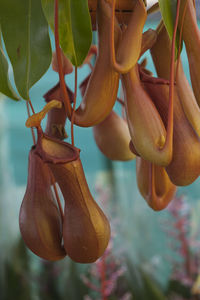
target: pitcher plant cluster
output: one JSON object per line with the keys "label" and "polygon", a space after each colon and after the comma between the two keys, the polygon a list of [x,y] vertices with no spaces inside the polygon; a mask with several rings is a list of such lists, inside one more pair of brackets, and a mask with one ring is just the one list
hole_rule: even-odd
{"label": "pitcher plant cluster", "polygon": [[[34,18],[29,20],[30,56],[23,60],[23,52],[20,44],[15,44],[15,36],[11,47],[5,33],[9,33],[9,26],[5,27],[4,15],[12,10],[9,1],[2,4],[4,14],[0,13],[1,28],[5,46],[12,65],[18,91],[26,101],[27,109],[29,117],[25,125],[32,129],[33,145],[29,154],[28,183],[19,214],[20,231],[28,248],[37,255],[48,260],[58,260],[68,256],[77,263],[92,263],[103,255],[110,238],[110,227],[108,219],[93,198],[86,180],[80,157],[80,150],[75,146],[73,126],[93,127],[94,139],[101,152],[109,159],[123,161],[136,159],[137,182],[140,193],[153,210],[159,211],[165,208],[173,198],[177,186],[186,186],[195,181],[200,173],[200,87],[199,83],[200,61],[200,33],[197,23],[195,3],[193,0],[159,0],[159,4],[147,10],[145,0],[132,0],[132,12],[127,24],[119,24],[115,11],[119,1],[113,0],[97,0],[96,17],[96,26],[98,34],[98,43],[81,52],[77,45],[88,38],[80,35],[76,40],[76,34],[80,28],[72,27],[76,22],[80,23],[73,10],[73,6],[80,5],[80,10],[75,9],[77,14],[85,9],[89,12],[87,1],[77,2],[62,0],[54,0],[29,2],[30,16],[36,11],[40,22],[34,23]],[[28,93],[29,89],[43,74],[49,66],[45,60],[48,55],[47,50],[41,53],[42,60],[40,71],[34,69],[40,58],[40,52],[34,57],[38,44],[43,45],[48,31],[48,23],[52,27],[55,39],[55,52],[52,57],[52,66],[59,76],[59,83],[48,91],[44,96],[46,104],[40,112],[35,112]],[[77,109],[76,103],[78,84],[78,66],[88,64],[91,70],[90,75],[79,85],[83,99]],[[156,30],[149,29],[144,33],[144,27],[148,14],[160,7],[162,18]],[[183,41],[185,45],[189,64],[192,88],[187,80],[182,67],[180,55]],[[158,77],[154,77],[146,65],[146,60],[140,61],[141,57],[149,48]],[[65,81],[65,76],[73,71],[75,65],[75,87],[73,92]],[[15,100],[17,96],[9,84],[1,83],[0,90]],[[65,35],[70,27],[62,23],[64,13],[68,14],[67,8],[71,13],[71,35]],[[20,68],[22,76],[26,65],[26,72],[32,71],[23,90],[23,83],[17,75]],[[171,7],[172,18],[171,31],[166,15],[165,6],[168,2]],[[71,122],[71,143],[65,141],[69,134],[65,130],[66,120]],[[44,27],[33,44],[34,29],[40,25]],[[117,100],[121,104],[122,112],[120,116],[113,109]],[[118,90],[120,80],[123,88],[123,99],[118,99]],[[1,51],[1,63],[7,70],[6,59]],[[42,129],[41,122],[47,114],[46,128]],[[73,51],[77,55],[68,55],[71,43]],[[82,22],[81,30],[85,30],[87,23]],[[63,43],[63,36],[67,38],[68,44]],[[94,67],[91,61],[91,57],[95,58]],[[64,206],[60,198],[61,193],[64,200]]]}

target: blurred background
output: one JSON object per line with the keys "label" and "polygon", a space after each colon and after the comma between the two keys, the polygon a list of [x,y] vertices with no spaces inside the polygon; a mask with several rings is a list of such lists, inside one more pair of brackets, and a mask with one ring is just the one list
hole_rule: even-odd
{"label": "blurred background", "polygon": [[[56,299],[60,300],[119,299],[123,300],[134,299],[138,300],[165,299],[200,299],[200,258],[199,253],[200,246],[199,231],[200,199],[199,195],[200,187],[199,179],[190,186],[178,189],[177,195],[171,205],[164,212],[155,212],[150,209],[138,191],[136,183],[135,162],[111,162],[102,155],[95,144],[91,128],[75,128],[75,142],[77,147],[81,149],[81,158],[88,183],[94,198],[103,209],[111,222],[112,236],[109,246],[104,256],[94,264],[90,265],[75,264],[68,257],[55,263],[45,261],[37,257],[26,248],[20,236],[18,221],[19,210],[25,191],[27,178],[28,154],[32,144],[31,131],[24,126],[27,116],[25,101],[15,102],[1,95],[0,100],[0,299],[7,300],[23,300]],[[44,104],[43,95],[58,82],[58,75],[49,68],[48,72],[31,90],[31,100],[36,111],[40,110]],[[160,16],[156,14],[147,21],[146,28],[156,28]],[[89,67],[85,66],[78,71],[79,84],[90,72]],[[70,88],[74,89],[74,75],[67,75],[66,81]],[[186,73],[189,79],[187,60],[183,49],[182,59]],[[146,53],[149,69],[154,70],[150,55]],[[97,39],[94,33],[94,41]],[[79,93],[78,100],[81,101]]]}

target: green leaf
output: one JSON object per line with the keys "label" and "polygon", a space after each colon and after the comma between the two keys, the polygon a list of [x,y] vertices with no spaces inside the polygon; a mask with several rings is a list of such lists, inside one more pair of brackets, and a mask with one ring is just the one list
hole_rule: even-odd
{"label": "green leaf", "polygon": [[[62,49],[65,54],[75,66],[80,66],[83,62],[89,50],[92,40],[92,32],[91,21],[88,6],[88,0],[59,0],[59,30],[60,44]],[[49,23],[52,30],[54,31],[54,0],[42,0],[43,10],[44,8],[45,15]]]}
{"label": "green leaf", "polygon": [[8,63],[2,47],[1,38],[1,32],[0,35],[0,92],[12,99],[17,100],[19,100],[19,98],[18,96],[12,87],[8,76]]}
{"label": "green leaf", "polygon": [[[159,1],[159,5],[163,20],[168,32],[169,35],[171,39],[173,35],[174,21],[174,17],[176,14],[176,5],[177,1],[165,0],[157,0]],[[174,4],[175,2],[175,6]],[[175,8],[175,12],[174,10]]]}
{"label": "green leaf", "polygon": [[[170,39],[172,39],[173,35],[175,20],[176,16],[177,0],[158,0],[160,9],[162,15],[163,21],[165,25],[169,35]],[[179,30],[177,30],[176,39],[176,56],[178,52],[179,43],[179,39],[180,35],[179,34]],[[181,50],[182,48],[182,41],[181,43]]]}
{"label": "green leaf", "polygon": [[51,60],[51,48],[48,30],[48,25],[45,19],[41,5],[41,0],[20,0],[16,1],[10,0],[0,0],[0,22],[3,36],[7,52],[13,67],[14,75],[16,86],[21,96],[25,99],[29,99],[29,89],[39,80],[49,67]]}

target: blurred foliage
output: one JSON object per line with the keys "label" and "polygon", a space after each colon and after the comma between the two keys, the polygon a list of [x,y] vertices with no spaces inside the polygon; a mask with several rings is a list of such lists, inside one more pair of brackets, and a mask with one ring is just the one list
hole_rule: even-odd
{"label": "blurred foliage", "polygon": [[80,277],[83,267],[67,259],[59,262],[49,262],[41,259],[37,261],[37,268],[35,265],[35,259],[25,245],[22,239],[19,239],[12,251],[13,255],[3,263],[3,270],[4,268],[3,276],[0,280],[1,295],[0,299],[5,300],[30,300],[34,299],[49,300],[60,300],[65,299],[70,300],[79,299],[83,299],[85,295],[89,293],[88,289],[84,284]]}
{"label": "blurred foliage", "polygon": [[[84,299],[84,295],[93,295],[92,291],[84,284],[80,276],[88,272],[89,265],[83,266],[75,263],[67,259],[60,262],[49,262],[42,260],[41,261],[37,272],[32,270],[32,258],[22,240],[20,238],[13,250],[13,254],[9,261],[4,262],[4,280],[0,282],[1,290],[3,293],[3,300],[29,300],[33,299],[50,300],[57,300],[68,299],[66,300]],[[131,260],[127,260],[127,271],[125,275],[118,279],[116,294],[108,298],[111,300],[119,299],[119,295],[124,293],[124,290],[128,292],[132,295],[131,299],[138,300],[162,300],[166,299],[156,281],[134,264]]]}
{"label": "blurred foliage", "polygon": [[51,300],[55,299],[60,300],[62,299],[61,293],[59,289],[59,275],[60,275],[57,269],[56,263],[52,262],[44,261],[41,262],[41,267],[39,271],[38,282],[38,290],[39,298],[45,300]]}
{"label": "blurred foliage", "polygon": [[3,296],[5,300],[11,300],[32,299],[31,293],[30,274],[30,261],[28,256],[27,249],[24,244],[24,242],[20,239],[17,243],[15,247],[14,246],[12,254],[13,253],[12,257],[10,257],[9,261],[6,261],[4,267],[4,276],[2,284],[3,286],[2,293],[3,291]]}
{"label": "blurred foliage", "polygon": [[126,275],[128,284],[128,289],[132,294],[134,298],[134,300],[165,300],[167,299],[159,286],[158,282],[154,279],[153,274],[150,275],[143,270],[132,262],[130,259],[127,259],[127,271]]}
{"label": "blurred foliage", "polygon": [[[93,292],[84,284],[81,275],[86,274],[89,276],[88,270],[90,266],[88,265],[83,266],[75,263],[70,260],[66,259],[59,262],[49,262],[42,260],[40,262],[37,271],[33,271],[32,266],[32,257],[21,239],[20,239],[14,248],[12,257],[4,263],[4,279],[0,281],[1,290],[3,293],[3,300],[30,300],[34,299],[49,300],[68,300],[83,299],[87,295],[93,296]],[[131,260],[127,260],[127,273],[118,279],[116,294],[108,298],[111,300],[116,300],[126,291],[132,295],[130,299],[139,300],[162,300],[166,299],[162,293],[156,281],[134,264]]]}
{"label": "blurred foliage", "polygon": [[77,264],[70,260],[68,264],[68,272],[66,280],[67,281],[65,282],[69,284],[65,284],[63,294],[65,298],[70,300],[77,299],[83,299],[83,297],[89,293],[89,289],[88,287],[84,285],[83,281],[81,279],[81,275],[83,271],[81,271],[81,265]]}
{"label": "blurred foliage", "polygon": [[177,294],[181,296],[185,299],[191,299],[191,293],[190,288],[184,285],[180,282],[176,280],[170,280],[168,284],[167,290],[167,294],[170,298],[170,295]]}
{"label": "blurred foliage", "polygon": [[69,260],[64,260],[61,262],[48,262],[43,260],[42,259],[37,282],[38,294],[39,299],[46,300],[54,300],[54,299],[58,300],[67,299],[71,300],[76,299],[83,299],[84,295],[88,293],[88,289],[83,283],[80,277],[80,269],[78,265],[73,262]]}

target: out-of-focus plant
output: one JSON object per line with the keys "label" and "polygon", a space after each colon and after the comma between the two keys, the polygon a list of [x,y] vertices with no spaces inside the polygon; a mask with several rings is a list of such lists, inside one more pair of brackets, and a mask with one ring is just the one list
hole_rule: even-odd
{"label": "out-of-focus plant", "polygon": [[80,277],[80,273],[87,272],[87,267],[84,268],[84,270],[77,264],[72,261],[68,260],[64,261],[61,265],[59,262],[49,262],[42,259],[35,277],[35,287],[37,294],[38,299],[55,299],[62,300],[67,299],[71,300],[78,299],[83,299],[85,294],[89,293],[89,287],[85,286]]}
{"label": "out-of-focus plant", "polygon": [[[82,276],[83,281],[88,288],[90,288],[90,294],[94,295],[94,299],[100,299],[104,300],[109,299],[114,296],[121,300],[128,300],[132,298],[131,294],[127,291],[123,291],[124,288],[122,284],[122,290],[118,286],[119,282],[119,278],[126,272],[124,265],[120,259],[116,256],[112,254],[112,240],[107,249],[102,257],[90,267],[89,274],[90,272],[90,280],[86,276]],[[89,295],[85,295],[84,299],[93,299]]]}
{"label": "out-of-focus plant", "polygon": [[[104,210],[109,211],[111,227],[113,233],[107,249],[102,257],[96,261],[93,265],[89,266],[87,272],[81,275],[82,280],[89,289],[88,294],[84,296],[84,300],[90,300],[97,299],[106,300],[110,299],[132,300],[165,300],[166,298],[164,291],[156,280],[156,276],[153,275],[142,266],[140,266],[131,259],[127,257],[126,249],[117,247],[117,251],[115,245],[115,240],[120,234],[120,221],[115,217],[113,217],[112,206],[109,205],[112,194],[112,186],[108,184],[107,176],[103,175],[98,181],[96,185],[96,192],[99,203],[103,206]],[[117,231],[119,235],[115,235]],[[151,271],[153,271],[152,267]]]}
{"label": "out-of-focus plant", "polygon": [[199,251],[200,241],[198,233],[192,236],[191,219],[192,215],[192,210],[190,205],[186,202],[186,198],[184,196],[180,196],[175,198],[173,202],[169,205],[168,210],[170,215],[168,219],[164,224],[164,228],[166,232],[170,239],[169,242],[169,246],[171,250],[169,260],[172,267],[172,271],[168,285],[168,295],[170,299],[179,299],[181,296],[181,299],[199,299],[199,283],[200,261]]}
{"label": "out-of-focus plant", "polygon": [[9,300],[14,299],[18,300],[23,299],[33,299],[32,280],[30,268],[30,260],[27,249],[24,244],[22,239],[20,238],[16,244],[13,248],[12,255],[10,258],[3,262],[3,275],[1,285],[1,295],[2,299]]}
{"label": "out-of-focus plant", "polygon": [[[124,255],[122,253],[114,254],[114,236],[117,229],[115,228],[116,226],[117,220],[114,219],[110,221],[112,228],[112,235],[108,246],[105,252],[102,257],[97,260],[89,269],[89,276],[82,275],[82,279],[86,286],[88,286],[93,293],[96,299],[106,300],[113,296],[119,299],[123,300],[127,300],[131,299],[131,294],[126,291],[123,291],[123,285],[121,291],[118,287],[118,281],[121,276],[123,276],[126,271],[126,269],[122,259],[119,257]],[[96,189],[96,193],[99,201],[103,206],[105,210],[109,208],[109,201],[111,197],[111,190],[108,185],[105,185],[97,184]],[[86,300],[92,299],[88,294],[83,298]],[[120,249],[117,251],[120,252]]]}
{"label": "out-of-focus plant", "polygon": [[160,286],[154,275],[153,271],[153,267],[151,271],[152,272],[148,272],[143,269],[143,267],[137,265],[137,263],[134,263],[132,260],[128,259],[127,262],[127,274],[126,272],[127,287],[128,291],[132,294],[132,299],[137,300],[167,300],[166,294],[164,289],[160,287]]}

